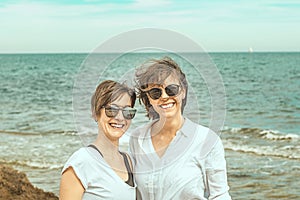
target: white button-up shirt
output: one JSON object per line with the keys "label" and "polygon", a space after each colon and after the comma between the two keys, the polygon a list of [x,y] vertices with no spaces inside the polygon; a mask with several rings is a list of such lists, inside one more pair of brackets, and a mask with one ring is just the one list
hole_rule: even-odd
{"label": "white button-up shirt", "polygon": [[231,198],[228,192],[229,188],[227,183],[226,166],[226,162],[224,156],[224,149],[221,140],[214,132],[207,128],[194,123],[188,119],[186,119],[181,129],[178,131],[166,150],[163,156],[159,157],[155,151],[152,142],[150,132],[152,125],[155,121],[149,123],[136,129],[131,136],[130,141],[130,151],[134,161],[135,165],[134,169],[137,186],[143,200],[163,200],[210,199],[218,199],[227,200]]}

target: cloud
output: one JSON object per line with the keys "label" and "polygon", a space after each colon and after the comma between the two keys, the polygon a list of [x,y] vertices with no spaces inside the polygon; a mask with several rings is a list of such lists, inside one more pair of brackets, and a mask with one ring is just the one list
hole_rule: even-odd
{"label": "cloud", "polygon": [[[122,32],[138,28],[152,27],[168,29],[181,32],[199,40],[212,41],[213,44],[223,46],[222,40],[233,41],[240,35],[244,36],[237,42],[241,43],[246,33],[248,38],[252,37],[254,42],[257,37],[269,37],[270,33],[282,34],[289,38],[294,38],[295,41],[299,41],[299,37],[289,36],[299,32],[299,23],[300,19],[299,4],[289,0],[282,2],[276,0],[256,1],[247,1],[243,0],[235,1],[226,1],[216,0],[212,1],[146,0],[131,0],[119,1],[97,0],[28,0],[8,1],[2,0],[0,4],[0,43],[6,45],[1,45],[0,49],[11,48],[27,41],[24,49],[30,45],[36,48],[42,44],[46,48],[48,44],[53,48],[58,44],[63,48],[66,46],[74,45],[82,40],[80,48],[89,49],[102,38],[103,40],[109,38],[110,35],[115,35]],[[43,40],[54,36],[57,38],[57,42]],[[39,36],[39,44],[35,41]],[[259,29],[260,35],[256,35]]]}
{"label": "cloud", "polygon": [[115,8],[115,6],[110,4],[105,6],[94,6],[89,4],[85,5],[81,5],[73,4],[75,5],[59,4],[46,3],[32,2],[26,2],[28,3],[23,3],[9,4],[5,6],[0,8],[0,15],[6,16],[6,19],[9,19],[10,17],[15,18],[19,17],[24,18],[22,17],[31,18],[48,18],[55,17],[53,18],[60,17],[83,17],[88,16],[92,13],[102,13],[109,12]]}
{"label": "cloud", "polygon": [[155,8],[160,9],[162,5],[163,6],[166,6],[172,4],[172,1],[168,0],[136,0],[132,5],[133,8]]}

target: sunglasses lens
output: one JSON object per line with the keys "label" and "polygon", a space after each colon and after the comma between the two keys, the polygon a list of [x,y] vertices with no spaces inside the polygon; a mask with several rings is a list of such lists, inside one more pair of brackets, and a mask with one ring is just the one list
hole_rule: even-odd
{"label": "sunglasses lens", "polygon": [[159,99],[162,94],[162,92],[160,88],[152,88],[152,89],[148,91],[149,96],[153,99],[155,99],[153,100]]}
{"label": "sunglasses lens", "polygon": [[112,107],[105,107],[105,113],[107,117],[113,118],[117,116],[120,110],[121,110],[124,118],[127,119],[133,119],[135,115],[136,111],[136,109],[128,107],[127,107],[123,109],[119,109],[121,108],[110,106]]}
{"label": "sunglasses lens", "polygon": [[179,86],[177,85],[170,85],[165,88],[166,93],[170,96],[176,96],[179,92]]}
{"label": "sunglasses lens", "polygon": [[[167,86],[165,89],[166,94],[169,96],[174,96],[178,95],[179,91],[179,85],[172,84],[172,85]],[[150,97],[154,100],[156,100],[160,98],[162,94],[162,90],[159,88],[153,88],[148,91],[147,91]]]}
{"label": "sunglasses lens", "polygon": [[105,113],[107,117],[113,117],[117,116],[117,115],[119,111],[119,109],[117,108],[112,107],[108,107],[106,108],[105,109]]}
{"label": "sunglasses lens", "polygon": [[125,119],[133,119],[134,118],[136,113],[136,109],[127,107],[123,109],[122,112]]}

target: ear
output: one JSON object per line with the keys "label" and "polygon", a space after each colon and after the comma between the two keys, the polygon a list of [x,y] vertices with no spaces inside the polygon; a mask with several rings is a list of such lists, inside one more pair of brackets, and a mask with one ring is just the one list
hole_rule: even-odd
{"label": "ear", "polygon": [[182,100],[186,98],[186,90],[184,88],[182,91]]}
{"label": "ear", "polygon": [[92,110],[92,114],[91,116],[97,123],[98,120],[96,114],[94,110]]}

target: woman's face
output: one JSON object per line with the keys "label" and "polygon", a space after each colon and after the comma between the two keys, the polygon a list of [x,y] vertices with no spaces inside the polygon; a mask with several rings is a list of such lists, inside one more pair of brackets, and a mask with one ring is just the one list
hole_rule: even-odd
{"label": "woman's face", "polygon": [[114,141],[119,140],[120,137],[126,132],[130,125],[131,121],[130,119],[125,119],[121,110],[119,110],[117,115],[114,117],[108,117],[105,112],[106,108],[111,108],[122,109],[131,108],[131,100],[130,96],[126,93],[123,93],[118,99],[105,106],[105,108],[102,108],[100,112],[100,116],[98,118],[98,126],[109,140]]}
{"label": "woman's face", "polygon": [[[153,107],[155,111],[159,114],[160,118],[164,117],[165,118],[173,118],[178,115],[182,116],[181,115],[181,109],[182,101],[185,97],[185,92],[184,88],[181,87],[178,79],[173,75],[169,75],[166,79],[162,85],[156,84],[149,84],[147,91],[152,90],[150,89],[157,88],[161,89],[161,96],[157,99],[152,99],[148,91],[147,94],[150,102],[150,103]],[[173,96],[170,91],[171,90],[175,95],[176,91],[176,86],[179,86],[178,94]],[[168,93],[172,95],[170,96],[168,94]]]}

